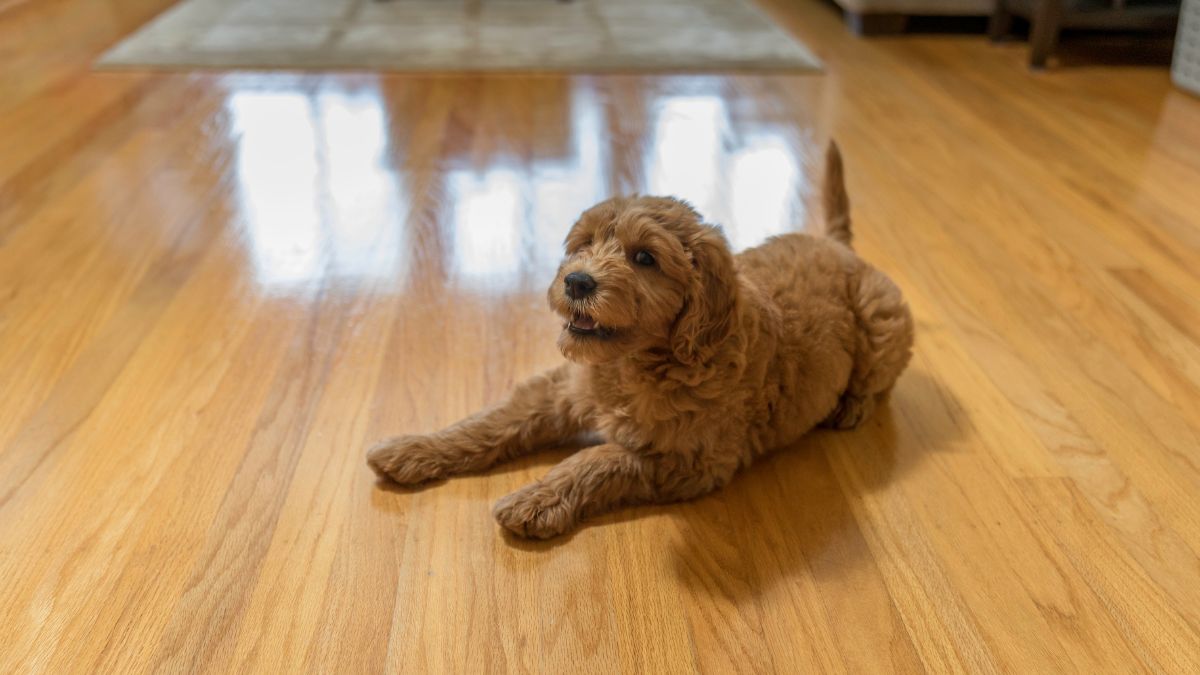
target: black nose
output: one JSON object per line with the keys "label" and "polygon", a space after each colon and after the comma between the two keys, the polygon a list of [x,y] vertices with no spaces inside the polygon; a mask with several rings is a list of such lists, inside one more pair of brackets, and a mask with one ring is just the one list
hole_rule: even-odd
{"label": "black nose", "polygon": [[594,291],[597,285],[596,281],[589,274],[581,272],[573,272],[566,275],[564,279],[565,285],[565,291],[568,296],[574,299],[581,299],[586,297]]}

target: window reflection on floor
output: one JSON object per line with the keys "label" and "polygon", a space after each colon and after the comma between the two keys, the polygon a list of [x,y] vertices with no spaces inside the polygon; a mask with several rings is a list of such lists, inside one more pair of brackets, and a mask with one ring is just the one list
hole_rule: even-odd
{"label": "window reflection on floor", "polygon": [[655,103],[654,128],[646,172],[649,194],[674,196],[687,200],[709,219],[717,220],[721,218],[717,179],[722,150],[722,138],[729,126],[724,101],[716,96],[680,96],[661,99]]}
{"label": "window reflection on floor", "polygon": [[[299,82],[275,90],[236,85],[227,104],[237,142],[238,191],[249,254],[258,282],[275,291],[331,280],[381,279],[393,289],[403,288],[410,261],[408,221],[410,197],[391,162],[404,151],[393,147],[386,111],[375,86],[306,88]],[[578,81],[564,88],[560,104],[564,117],[555,147],[526,161],[508,155],[485,159],[481,169],[453,169],[444,175],[446,191],[442,235],[425,239],[427,246],[441,247],[456,284],[484,293],[539,289],[551,276],[560,259],[562,239],[581,211],[609,195],[614,178],[609,115],[621,113],[605,107],[603,92],[592,83]],[[799,157],[803,144],[766,124],[731,119],[724,99],[695,89],[686,95],[664,95],[647,100],[650,134],[642,160],[643,192],[678,196],[692,202],[711,222],[722,224],[735,250],[755,245],[768,236],[802,227],[806,183]]]}
{"label": "window reflection on floor", "polygon": [[453,247],[453,270],[459,281],[470,287],[487,291],[503,291],[515,285],[519,279],[523,258],[522,254],[525,217],[524,180],[513,168],[496,168],[479,175],[468,172],[455,172],[448,177],[448,186],[454,206],[454,214],[451,222]]}
{"label": "window reflection on floor", "polygon": [[759,244],[769,236],[802,228],[804,221],[804,175],[796,158],[799,149],[780,132],[767,125],[751,128],[742,133],[732,128],[723,99],[713,95],[690,95],[661,98],[654,103],[654,133],[646,161],[649,193],[680,197],[692,203],[709,222],[721,225],[735,251]]}
{"label": "window reflection on floor", "polygon": [[608,197],[608,181],[610,161],[609,148],[604,127],[603,112],[594,89],[577,85],[571,89],[571,126],[570,149],[567,158],[559,161],[545,160],[536,162],[533,169],[534,197],[533,217],[535,236],[536,273],[548,282],[561,260],[563,242],[569,229],[585,209]]}
{"label": "window reflection on floor", "polygon": [[735,251],[755,246],[768,237],[798,228],[804,223],[803,180],[804,176],[797,164],[793,151],[781,136],[764,133],[749,139],[744,147],[735,152],[731,161],[730,182],[731,221],[726,229],[727,235]]}
{"label": "window reflection on floor", "polygon": [[563,105],[570,129],[563,148],[555,148],[550,157],[534,157],[528,165],[515,164],[511,158],[497,159],[493,167],[482,172],[461,170],[451,172],[446,179],[453,214],[450,220],[454,275],[459,283],[473,290],[487,292],[538,291],[548,283],[561,258],[564,236],[583,210],[607,196],[608,150],[602,127],[602,112],[593,89],[574,85]]}
{"label": "window reflection on floor", "polygon": [[352,91],[235,91],[227,103],[238,145],[238,188],[244,224],[257,280],[268,289],[279,290],[332,278],[389,278],[401,283],[408,197],[388,164],[385,116],[376,89],[363,89]]}

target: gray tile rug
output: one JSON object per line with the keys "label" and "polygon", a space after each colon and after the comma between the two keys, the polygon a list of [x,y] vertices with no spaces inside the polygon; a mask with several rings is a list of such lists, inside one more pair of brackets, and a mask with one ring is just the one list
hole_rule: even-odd
{"label": "gray tile rug", "polygon": [[99,67],[361,69],[433,71],[687,71],[727,69],[813,71],[821,68],[814,55],[746,0],[388,0],[184,0],[139,30],[100,58]]}

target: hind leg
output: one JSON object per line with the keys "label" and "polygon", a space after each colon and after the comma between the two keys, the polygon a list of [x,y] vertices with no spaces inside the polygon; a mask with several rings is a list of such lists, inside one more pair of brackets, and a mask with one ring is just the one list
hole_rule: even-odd
{"label": "hind leg", "polygon": [[823,423],[827,426],[839,429],[854,429],[868,419],[879,401],[887,395],[910,359],[913,339],[913,328],[911,315],[897,287],[882,272],[867,267],[857,285],[854,299],[858,333],[854,367],[846,390],[841,396],[837,407]]}

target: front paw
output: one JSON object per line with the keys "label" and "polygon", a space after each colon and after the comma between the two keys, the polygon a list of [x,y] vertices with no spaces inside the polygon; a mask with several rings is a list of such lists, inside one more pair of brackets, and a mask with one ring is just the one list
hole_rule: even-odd
{"label": "front paw", "polygon": [[542,483],[535,483],[519,490],[499,500],[493,510],[493,516],[500,525],[518,536],[542,539],[553,537],[572,529],[576,523],[574,511],[564,498]]}
{"label": "front paw", "polygon": [[448,471],[444,453],[428,437],[411,435],[395,437],[381,442],[372,447],[367,454],[367,464],[382,478],[389,479],[401,485],[414,485],[445,477]]}

